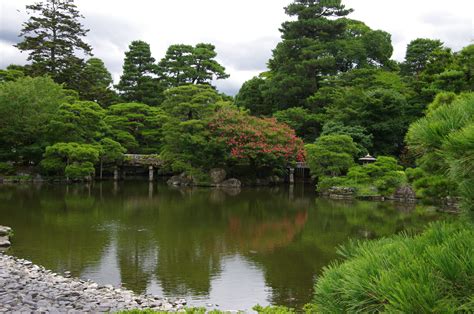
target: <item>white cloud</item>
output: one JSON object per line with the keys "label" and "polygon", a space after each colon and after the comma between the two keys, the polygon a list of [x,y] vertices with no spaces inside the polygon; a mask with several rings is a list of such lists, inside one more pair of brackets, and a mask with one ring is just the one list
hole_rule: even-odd
{"label": "white cloud", "polygon": [[[87,18],[83,21],[89,30],[88,40],[93,47],[95,56],[103,59],[116,81],[120,75],[124,54],[131,40],[141,39],[150,43],[154,57],[159,60],[164,54],[169,45],[178,43],[193,44],[200,42],[209,42],[216,45],[219,59],[231,75],[229,79],[216,83],[221,91],[233,94],[238,90],[242,83],[265,69],[272,50],[280,39],[279,28],[282,22],[288,19],[283,9],[292,0],[192,0],[170,1],[136,0],[132,1],[120,0],[75,0],[79,10]],[[346,5],[356,10],[350,17],[361,20],[374,29],[381,29],[391,33],[394,47],[394,58],[401,61],[404,57],[406,46],[410,41],[419,37],[440,39],[448,46],[457,50],[473,41],[473,22],[474,2],[470,0],[450,0],[448,4],[445,0],[345,0]],[[20,30],[22,22],[26,20],[25,6],[37,0],[0,0],[0,67],[12,63],[23,63],[26,57],[15,52],[15,48],[11,47],[11,41]]]}

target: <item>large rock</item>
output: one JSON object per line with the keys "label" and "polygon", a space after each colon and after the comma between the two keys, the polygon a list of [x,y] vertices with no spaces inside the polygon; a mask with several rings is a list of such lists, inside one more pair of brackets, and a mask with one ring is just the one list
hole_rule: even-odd
{"label": "large rock", "polygon": [[167,182],[168,185],[177,186],[189,186],[194,184],[193,178],[185,173],[179,174],[181,175],[171,177]]}
{"label": "large rock", "polygon": [[355,196],[356,192],[357,191],[353,188],[349,187],[342,187],[334,186],[330,188],[323,194],[328,196],[333,199],[351,199]]}
{"label": "large rock", "polygon": [[211,182],[214,184],[219,184],[223,182],[225,180],[226,176],[226,172],[224,169],[218,168],[213,168],[215,169],[211,169],[209,174],[210,176]]}
{"label": "large rock", "polygon": [[8,237],[6,236],[0,236],[0,248],[4,248],[12,246],[11,245],[11,244]]}
{"label": "large rock", "polygon": [[11,234],[12,230],[10,227],[4,226],[0,226],[0,236],[7,236]]}
{"label": "large rock", "polygon": [[218,187],[227,188],[240,188],[242,184],[240,180],[233,178],[226,180],[217,185]]}
{"label": "large rock", "polygon": [[396,200],[408,202],[416,202],[416,194],[414,190],[409,186],[402,186],[397,189],[392,197]]}

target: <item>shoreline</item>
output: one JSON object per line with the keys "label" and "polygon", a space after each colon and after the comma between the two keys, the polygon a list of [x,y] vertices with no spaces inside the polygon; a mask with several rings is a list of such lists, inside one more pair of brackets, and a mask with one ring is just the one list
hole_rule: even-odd
{"label": "shoreline", "polygon": [[111,285],[100,285],[90,280],[84,280],[77,278],[63,276],[34,264],[30,261],[0,253],[0,313],[7,312],[111,312],[126,310],[140,310],[149,309],[157,311],[174,311],[185,308],[186,300],[182,299],[174,301],[162,297],[136,294],[131,290],[120,288],[115,288]]}

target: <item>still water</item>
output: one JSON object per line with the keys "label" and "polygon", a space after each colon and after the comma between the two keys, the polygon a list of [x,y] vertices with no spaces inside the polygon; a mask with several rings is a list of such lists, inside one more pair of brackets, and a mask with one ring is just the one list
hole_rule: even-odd
{"label": "still water", "polygon": [[256,304],[266,305],[270,304],[300,307],[311,300],[314,283],[324,267],[337,258],[337,247],[352,238],[376,238],[407,230],[419,230],[429,222],[439,218],[439,214],[425,207],[410,207],[388,203],[332,201],[315,197],[312,186],[243,189],[239,191],[198,188],[178,189],[155,183],[135,182],[118,183],[106,182],[90,186],[34,185],[0,186],[0,224],[11,226],[14,230],[13,246],[7,253],[30,260],[58,272],[69,270],[75,276],[96,281],[102,284],[122,285],[139,293],[150,293],[173,298],[184,297],[191,306],[209,306],[229,310],[247,310]]}

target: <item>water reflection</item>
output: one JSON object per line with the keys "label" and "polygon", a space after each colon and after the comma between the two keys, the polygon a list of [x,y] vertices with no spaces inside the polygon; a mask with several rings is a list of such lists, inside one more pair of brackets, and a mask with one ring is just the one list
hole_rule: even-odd
{"label": "water reflection", "polygon": [[408,228],[416,229],[437,218],[437,214],[422,207],[398,209],[392,203],[338,202],[315,198],[311,187],[297,186],[291,189],[283,187],[234,190],[200,189],[173,189],[161,184],[128,182],[124,183],[101,183],[90,186],[0,186],[0,224],[10,225],[15,231],[14,244],[9,253],[32,260],[56,271],[71,270],[74,275],[92,279],[102,283],[121,284],[139,293],[147,292],[161,294],[172,297],[185,296],[195,305],[210,303],[219,304],[221,309],[246,309],[257,303],[299,306],[310,301],[315,277],[319,275],[323,267],[336,257],[336,247],[350,238],[375,238],[395,233]]}

